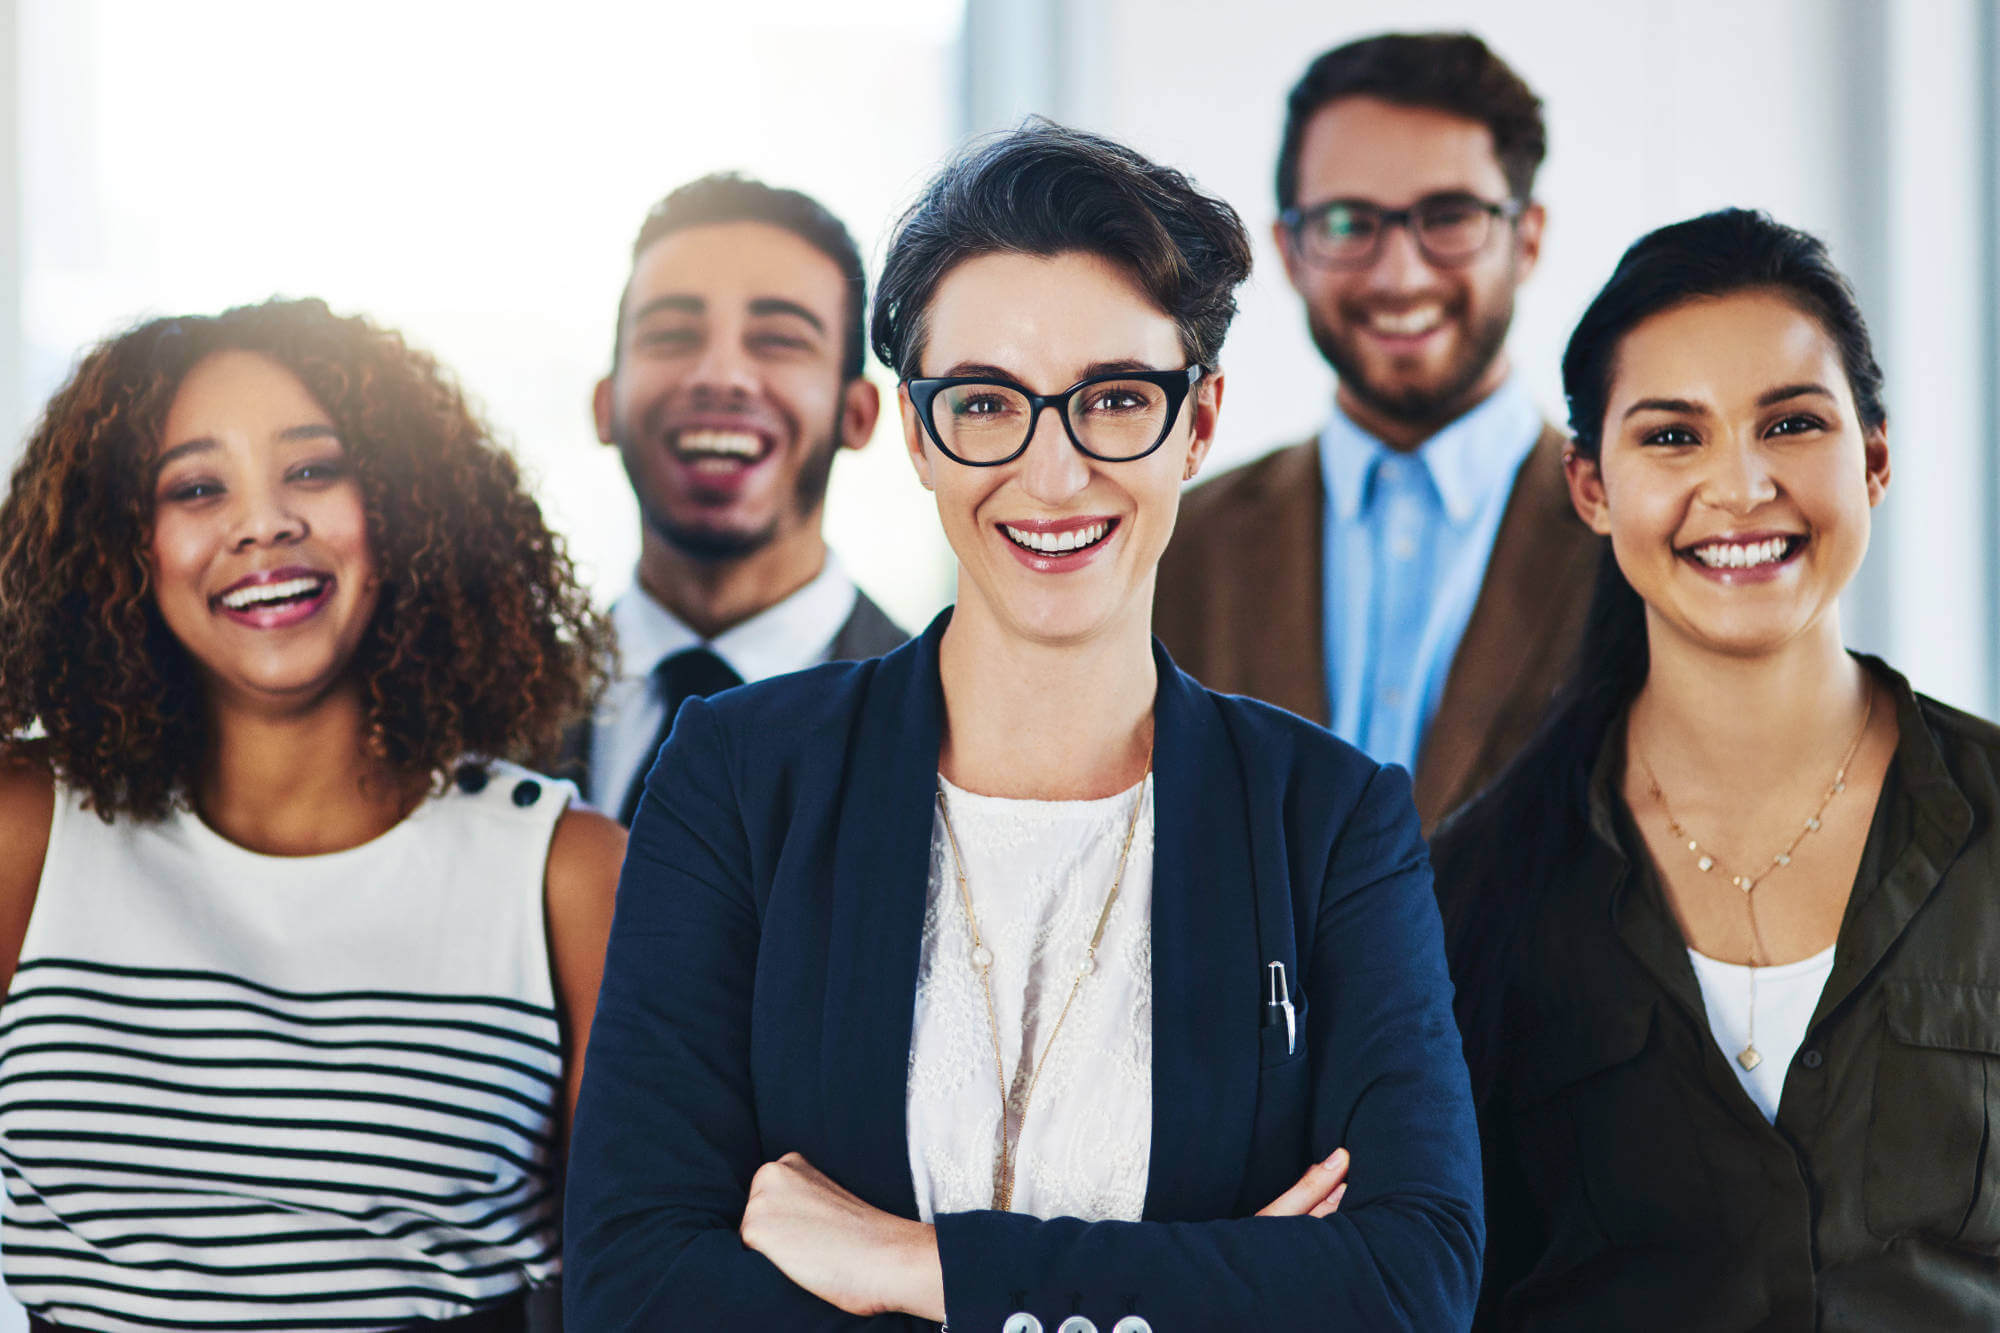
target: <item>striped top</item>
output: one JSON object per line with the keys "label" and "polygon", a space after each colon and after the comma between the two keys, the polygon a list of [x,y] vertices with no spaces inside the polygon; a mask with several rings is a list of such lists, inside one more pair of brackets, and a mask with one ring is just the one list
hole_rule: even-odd
{"label": "striped top", "polygon": [[259,856],[221,838],[192,814],[106,825],[59,787],[48,855],[18,969],[0,1015],[0,1168],[6,1190],[0,1252],[10,1293],[43,1318],[76,1329],[369,1330],[457,1316],[553,1277],[559,1265],[559,1198],[552,1175],[563,1067],[544,925],[542,886],[548,846],[570,786],[497,764],[489,781],[461,783],[368,844],[325,856]]}

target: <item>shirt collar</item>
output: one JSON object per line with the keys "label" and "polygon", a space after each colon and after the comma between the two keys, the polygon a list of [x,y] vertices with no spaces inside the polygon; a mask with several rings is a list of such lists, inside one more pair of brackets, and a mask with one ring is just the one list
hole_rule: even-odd
{"label": "shirt collar", "polygon": [[794,593],[707,641],[660,603],[637,582],[612,605],[610,617],[618,641],[622,675],[628,679],[647,677],[659,661],[674,653],[697,646],[709,647],[747,682],[796,671],[821,662],[856,604],[858,590],[830,549],[819,574]]}
{"label": "shirt collar", "polygon": [[[1496,495],[1504,495],[1542,431],[1541,413],[1517,375],[1508,377],[1488,398],[1420,445],[1414,456],[1423,463],[1454,526],[1470,523]],[[1368,501],[1374,470],[1391,449],[1336,408],[1319,436],[1323,480],[1335,513],[1343,521],[1355,521]]]}

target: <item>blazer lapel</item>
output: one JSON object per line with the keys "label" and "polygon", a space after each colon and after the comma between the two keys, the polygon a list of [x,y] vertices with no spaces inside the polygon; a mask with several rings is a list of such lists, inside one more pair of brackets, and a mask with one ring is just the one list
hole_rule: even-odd
{"label": "blazer lapel", "polygon": [[943,716],[936,646],[950,615],[947,610],[921,636],[881,660],[867,689],[848,750],[834,862],[822,1037],[821,1096],[834,1176],[859,1196],[904,1217],[917,1215],[907,1147],[906,1099],[909,1053],[929,867],[936,771]]}
{"label": "blazer lapel", "polygon": [[1421,743],[1414,781],[1415,801],[1427,830],[1491,779],[1533,731],[1569,665],[1590,597],[1598,540],[1574,515],[1562,474],[1563,436],[1547,427],[1517,474],[1474,609],[1453,659],[1440,702]]}
{"label": "blazer lapel", "polygon": [[855,606],[829,646],[828,660],[860,660],[885,654],[905,643],[910,636],[894,624],[884,612],[864,593],[857,590]]}
{"label": "blazer lapel", "polygon": [[1145,1217],[1154,1220],[1201,1220],[1228,1216],[1235,1205],[1247,1163],[1257,1093],[1259,972],[1248,807],[1237,755],[1210,699],[1156,647],[1155,834],[1151,938],[1153,1023],[1152,1138]]}

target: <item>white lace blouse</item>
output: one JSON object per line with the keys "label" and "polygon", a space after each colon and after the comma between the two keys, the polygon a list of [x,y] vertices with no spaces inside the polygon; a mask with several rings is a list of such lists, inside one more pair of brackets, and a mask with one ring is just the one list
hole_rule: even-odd
{"label": "white lace blouse", "polygon": [[[1150,1151],[1152,1026],[1150,928],[1154,828],[1151,779],[1118,795],[1098,800],[1049,802],[986,797],[944,784],[982,938],[993,954],[992,990],[1002,1056],[1020,1138],[1012,1209],[1041,1217],[1138,1220],[1144,1204]],[[936,815],[907,1084],[908,1148],[920,1217],[994,1207],[1002,1121],[992,1031],[942,819]],[[1143,801],[1118,901],[1110,914],[1094,970],[1085,976],[1020,1121],[1020,1107],[1109,892],[1134,801]]]}

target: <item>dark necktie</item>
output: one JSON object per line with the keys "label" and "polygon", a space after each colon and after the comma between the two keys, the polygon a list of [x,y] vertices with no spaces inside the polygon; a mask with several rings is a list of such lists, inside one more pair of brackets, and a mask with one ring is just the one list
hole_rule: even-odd
{"label": "dark necktie", "polygon": [[687,697],[702,697],[742,684],[742,678],[715,653],[706,648],[691,648],[671,655],[659,662],[653,670],[651,688],[665,703],[665,712],[657,734],[646,752],[620,807],[618,821],[629,829],[644,791],[647,776],[670,733],[678,710]]}

